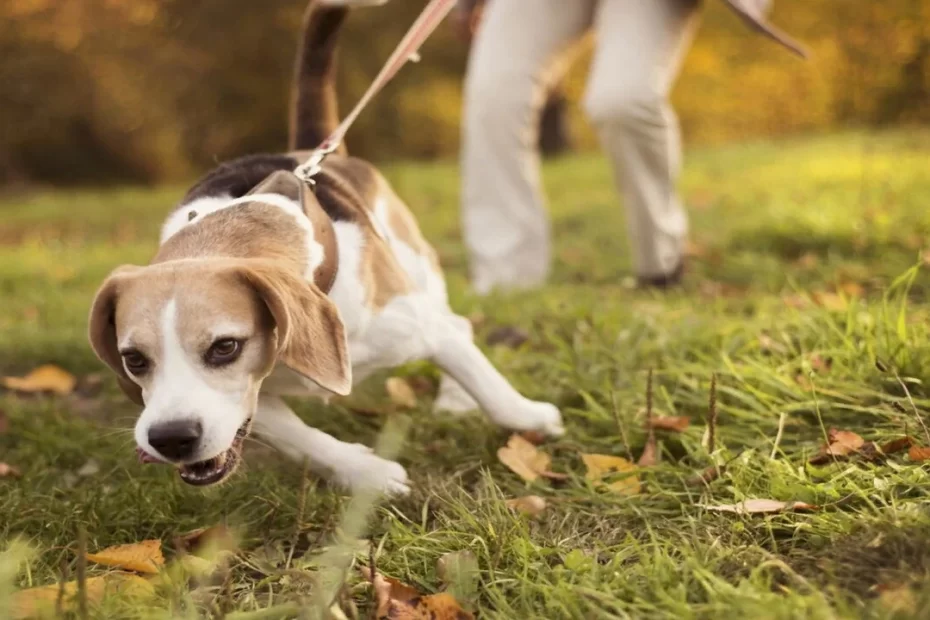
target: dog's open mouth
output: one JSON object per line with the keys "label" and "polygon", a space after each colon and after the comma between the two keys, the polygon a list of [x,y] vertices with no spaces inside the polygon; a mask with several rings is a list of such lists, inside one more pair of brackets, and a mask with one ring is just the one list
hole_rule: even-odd
{"label": "dog's open mouth", "polygon": [[241,459],[242,446],[250,430],[251,420],[248,420],[238,429],[232,444],[229,449],[210,459],[190,464],[183,464],[179,466],[179,475],[185,483],[196,486],[206,486],[220,482],[234,472]]}
{"label": "dog's open mouth", "polygon": [[[241,459],[242,446],[250,431],[251,419],[245,422],[237,431],[234,439],[229,449],[210,459],[190,464],[181,464],[178,468],[180,477],[185,483],[196,486],[206,486],[220,482],[234,472]],[[152,455],[140,448],[136,448],[141,463],[169,463],[163,459]]]}

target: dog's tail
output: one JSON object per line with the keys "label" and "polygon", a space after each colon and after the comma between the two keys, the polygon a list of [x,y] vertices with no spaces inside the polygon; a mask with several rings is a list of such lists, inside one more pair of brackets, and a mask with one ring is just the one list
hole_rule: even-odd
{"label": "dog's tail", "polygon": [[[304,15],[303,26],[296,59],[293,84],[290,117],[289,150],[303,150],[316,148],[335,130],[339,123],[338,104],[336,90],[336,55],[339,31],[348,13],[348,8],[321,5],[319,0],[310,0]],[[345,145],[340,145],[339,151],[345,154]]]}

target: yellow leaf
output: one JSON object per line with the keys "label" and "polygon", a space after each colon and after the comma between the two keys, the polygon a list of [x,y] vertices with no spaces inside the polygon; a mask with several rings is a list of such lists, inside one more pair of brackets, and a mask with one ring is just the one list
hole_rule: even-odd
{"label": "yellow leaf", "polygon": [[505,503],[510,509],[532,516],[536,516],[542,513],[547,507],[547,503],[544,498],[534,495],[533,495],[506,500]]}
{"label": "yellow leaf", "polygon": [[604,483],[603,478],[612,474],[619,473],[635,472],[638,467],[624,458],[609,455],[593,454],[581,454],[582,460],[587,468],[586,479],[599,485],[603,485],[615,492],[626,495],[635,495],[641,491],[641,484],[638,476],[632,475],[610,483]]}
{"label": "yellow leaf", "polygon": [[530,441],[518,434],[514,434],[509,438],[507,446],[499,449],[497,455],[500,461],[526,481],[534,481],[541,477],[556,479],[565,479],[567,475],[550,472],[551,457],[547,454],[538,450]]}
{"label": "yellow leaf", "polygon": [[391,402],[400,407],[407,408],[415,408],[417,403],[416,395],[413,390],[405,379],[398,377],[391,377],[385,381],[385,387]]}
{"label": "yellow leaf", "polygon": [[16,391],[27,393],[50,392],[61,395],[69,394],[74,390],[76,383],[76,378],[66,371],[54,365],[49,364],[38,367],[24,377],[3,377],[0,382],[6,388]]}
{"label": "yellow leaf", "polygon": [[148,540],[136,543],[109,547],[95,554],[86,554],[87,559],[98,564],[125,569],[141,573],[154,574],[164,565],[164,558],[162,554],[160,540]]}
{"label": "yellow leaf", "polygon": [[[100,603],[106,596],[120,596],[128,598],[147,598],[154,595],[154,587],[146,580],[136,575],[121,573],[114,573],[104,576],[88,578],[85,582],[85,587],[88,603],[93,604]],[[12,617],[17,620],[29,618],[54,610],[59,593],[60,584],[51,585],[22,590],[15,593],[12,598]],[[78,590],[76,580],[64,584],[62,606],[64,610],[74,609],[76,605],[75,596]]]}

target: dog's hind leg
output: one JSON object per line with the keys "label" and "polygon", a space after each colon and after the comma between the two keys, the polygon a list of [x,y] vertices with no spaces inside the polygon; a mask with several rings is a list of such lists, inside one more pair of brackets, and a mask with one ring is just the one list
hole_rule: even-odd
{"label": "dog's hind leg", "polygon": [[253,422],[253,431],[275,448],[293,460],[309,465],[312,470],[351,490],[374,490],[393,495],[402,495],[408,493],[409,489],[406,471],[400,464],[378,457],[368,446],[343,442],[317,429],[307,426],[287,405],[279,396],[261,395]]}
{"label": "dog's hind leg", "polygon": [[[432,410],[437,413],[463,414],[476,411],[480,408],[478,404],[467,390],[451,376],[444,372],[441,377],[438,393]],[[466,318],[450,314],[448,324],[460,331],[463,337],[472,340],[473,336],[472,324]]]}
{"label": "dog's hind leg", "polygon": [[436,338],[432,359],[437,364],[468,392],[494,422],[504,427],[515,430],[532,430],[555,436],[562,435],[564,431],[560,412],[557,407],[549,403],[533,401],[518,393],[490,362],[468,335],[464,334],[457,321],[443,318],[444,328]]}

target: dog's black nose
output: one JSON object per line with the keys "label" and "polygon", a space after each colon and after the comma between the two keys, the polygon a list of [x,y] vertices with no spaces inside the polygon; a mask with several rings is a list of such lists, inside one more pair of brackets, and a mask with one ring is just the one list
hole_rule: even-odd
{"label": "dog's black nose", "polygon": [[148,433],[148,440],[150,445],[168,460],[179,461],[189,458],[195,453],[202,433],[202,428],[199,422],[187,420],[169,422],[150,427]]}

